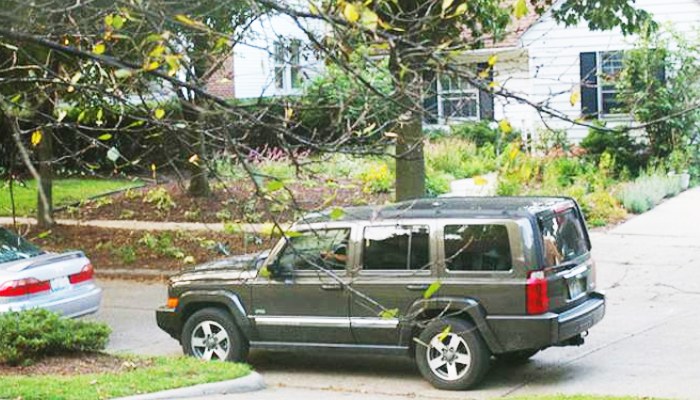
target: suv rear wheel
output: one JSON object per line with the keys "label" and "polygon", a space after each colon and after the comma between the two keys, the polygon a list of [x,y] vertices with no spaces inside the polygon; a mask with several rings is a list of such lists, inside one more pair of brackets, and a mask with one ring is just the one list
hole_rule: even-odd
{"label": "suv rear wheel", "polygon": [[447,318],[432,322],[419,334],[419,341],[416,345],[415,355],[417,365],[422,375],[436,388],[447,390],[462,390],[467,389],[479,383],[489,368],[490,358],[490,352],[473,324],[461,319]]}
{"label": "suv rear wheel", "polygon": [[190,356],[206,360],[244,361],[248,352],[248,343],[233,322],[229,314],[223,310],[216,308],[204,308],[191,315],[184,324],[182,338],[183,351]]}

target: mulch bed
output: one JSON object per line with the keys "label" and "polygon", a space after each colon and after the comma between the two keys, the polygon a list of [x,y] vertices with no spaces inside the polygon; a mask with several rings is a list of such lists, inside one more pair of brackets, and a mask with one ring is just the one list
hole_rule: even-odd
{"label": "mulch bed", "polygon": [[[57,225],[48,233],[37,230],[35,226],[31,226],[28,231],[19,231],[26,237],[44,249],[58,252],[69,250],[83,250],[92,263],[99,278],[101,272],[118,269],[147,270],[168,270],[174,273],[189,265],[224,257],[223,255],[211,247],[214,242],[222,242],[232,254],[254,253],[270,248],[275,239],[260,237],[257,242],[250,235],[244,246],[243,234],[229,234],[221,232],[188,232],[160,231],[149,232],[140,230],[107,229],[98,227]],[[144,239],[145,235],[151,235],[150,242],[156,241],[155,247],[149,247]],[[185,257],[193,257],[186,263]]]}
{"label": "mulch bed", "polygon": [[[188,195],[186,188],[176,183],[170,183],[136,189],[112,195],[108,199],[89,202],[78,207],[70,207],[57,212],[56,218],[74,218],[86,220],[129,220],[185,222],[220,222],[225,221],[266,222],[275,220],[282,222],[295,220],[303,213],[331,207],[339,207],[370,204],[382,204],[393,198],[390,193],[376,194],[364,193],[361,188],[349,182],[320,183],[315,186],[298,182],[288,184],[286,189],[278,190],[270,196],[276,200],[284,199],[288,207],[281,207],[273,203],[264,201],[260,196],[256,196],[253,184],[247,181],[229,182],[226,186],[212,183],[212,196],[205,198],[193,198]],[[144,201],[145,194],[159,187],[165,188],[176,205],[172,208],[159,210],[156,205]]]}
{"label": "mulch bed", "polygon": [[120,357],[103,353],[85,353],[80,354],[48,357],[40,360],[30,365],[22,366],[11,366],[0,364],[0,375],[21,375],[25,376],[42,375],[62,375],[66,376],[87,374],[110,373],[114,373],[151,366],[152,361],[147,359],[127,359]]}

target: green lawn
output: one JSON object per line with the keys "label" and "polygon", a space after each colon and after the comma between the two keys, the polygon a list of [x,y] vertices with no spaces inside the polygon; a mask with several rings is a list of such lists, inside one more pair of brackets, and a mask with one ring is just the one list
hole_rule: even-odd
{"label": "green lawn", "polygon": [[[139,181],[115,180],[97,179],[59,179],[54,182],[53,191],[54,207],[64,206],[84,200],[94,196],[116,190],[140,186],[144,184]],[[16,210],[17,216],[33,216],[36,210],[37,198],[36,181],[32,180],[26,182],[25,186],[14,185],[14,193]],[[0,216],[11,216],[11,211],[10,191],[7,182],[0,182]]]}
{"label": "green lawn", "polygon": [[650,397],[617,396],[606,396],[584,395],[534,395],[530,396],[524,396],[508,398],[511,400],[655,400]]}
{"label": "green lawn", "polygon": [[136,368],[128,372],[118,373],[92,374],[73,376],[46,375],[42,376],[0,376],[0,398],[29,400],[36,399],[68,400],[73,399],[80,400],[105,399],[159,391],[198,384],[228,380],[248,375],[251,371],[249,365],[223,362],[207,362],[187,357],[159,357],[153,359],[153,365],[145,368]]}

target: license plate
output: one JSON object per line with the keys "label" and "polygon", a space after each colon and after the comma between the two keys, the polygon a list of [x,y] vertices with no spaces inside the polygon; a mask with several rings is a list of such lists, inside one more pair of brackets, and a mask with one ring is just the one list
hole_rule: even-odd
{"label": "license plate", "polygon": [[62,278],[58,278],[52,279],[50,280],[51,290],[55,292],[56,291],[64,290],[70,286],[70,283],[68,277],[60,277]]}
{"label": "license plate", "polygon": [[586,285],[585,284],[585,278],[575,278],[568,281],[569,293],[569,298],[572,299],[578,298],[585,290]]}

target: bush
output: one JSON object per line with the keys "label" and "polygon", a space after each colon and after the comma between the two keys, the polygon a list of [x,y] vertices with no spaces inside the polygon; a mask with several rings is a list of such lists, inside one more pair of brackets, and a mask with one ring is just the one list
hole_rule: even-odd
{"label": "bush", "polygon": [[372,193],[372,194],[389,192],[393,188],[394,182],[394,177],[386,163],[378,162],[368,164],[370,165],[358,175],[363,185],[363,191],[366,193]]}
{"label": "bush", "polygon": [[500,129],[498,129],[498,125],[492,121],[480,121],[478,122],[468,122],[461,124],[450,126],[449,136],[464,139],[473,143],[479,148],[490,145],[501,151],[510,143],[522,137],[519,131],[510,130],[507,134]]}
{"label": "bush", "polygon": [[450,184],[455,178],[451,175],[442,171],[436,171],[428,168],[426,175],[426,191],[428,196],[432,197],[436,197],[443,194],[450,192]]}
{"label": "bush", "polygon": [[441,138],[430,142],[426,145],[425,152],[427,169],[450,175],[457,179],[469,178],[477,175],[481,175],[497,169],[497,162],[493,148],[490,144],[479,149],[472,143],[459,138]]}
{"label": "bush", "polygon": [[651,209],[661,202],[665,198],[677,195],[681,190],[681,184],[680,179],[676,176],[668,176],[658,173],[650,175],[645,175],[641,176],[634,181],[623,185],[618,197],[625,208],[629,211],[637,214],[645,212]]}
{"label": "bush", "polygon": [[160,211],[167,211],[175,207],[176,205],[171,196],[169,192],[163,187],[159,187],[150,190],[146,193],[142,202],[155,205],[156,209]]}
{"label": "bush", "polygon": [[602,226],[623,220],[627,214],[625,210],[618,201],[610,192],[601,190],[586,194],[577,199],[589,224],[593,226]]}
{"label": "bush", "polygon": [[108,341],[111,330],[107,325],[100,323],[62,318],[59,314],[40,309],[18,312],[8,312],[0,315],[0,363],[15,365],[31,363],[45,356],[73,353],[98,351],[104,349]]}
{"label": "bush", "polygon": [[615,168],[614,173],[619,176],[625,170],[629,171],[633,176],[637,176],[642,169],[646,167],[649,161],[649,156],[645,151],[645,146],[634,139],[625,131],[619,130],[608,131],[591,128],[588,135],[581,141],[581,147],[585,149],[589,159],[596,164],[599,163],[603,154],[613,154],[615,159]]}

